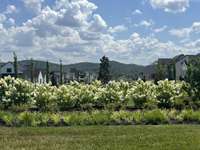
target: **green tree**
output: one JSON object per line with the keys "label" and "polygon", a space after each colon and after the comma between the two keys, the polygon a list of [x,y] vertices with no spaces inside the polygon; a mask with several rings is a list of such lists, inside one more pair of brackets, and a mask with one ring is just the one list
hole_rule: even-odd
{"label": "green tree", "polygon": [[198,58],[194,58],[190,60],[187,66],[187,71],[186,80],[189,84],[190,82],[192,92],[194,92],[197,99],[200,99],[200,57],[196,57]]}
{"label": "green tree", "polygon": [[49,83],[49,62],[47,60],[46,65],[46,82]]}
{"label": "green tree", "polygon": [[176,68],[174,60],[172,63],[167,66],[168,79],[171,80],[176,80]]}
{"label": "green tree", "polygon": [[50,74],[51,79],[50,77],[51,81],[52,86],[57,86],[58,85],[57,82],[56,76],[54,72],[52,71]]}
{"label": "green tree", "polygon": [[60,60],[60,83],[62,86],[63,82],[63,67],[62,60]]}
{"label": "green tree", "polygon": [[109,58],[105,56],[103,56],[100,60],[101,64],[100,62],[99,74],[98,79],[99,80],[104,84],[107,84],[110,80],[111,79],[110,72]]}
{"label": "green tree", "polygon": [[156,81],[156,83],[161,80],[164,80],[165,78],[165,66],[161,64],[158,63],[156,66],[155,83]]}
{"label": "green tree", "polygon": [[18,63],[17,56],[15,52],[13,52],[14,64],[14,74],[15,78],[18,78]]}
{"label": "green tree", "polygon": [[31,82],[34,82],[34,62],[32,58],[31,57],[30,66],[30,72]]}

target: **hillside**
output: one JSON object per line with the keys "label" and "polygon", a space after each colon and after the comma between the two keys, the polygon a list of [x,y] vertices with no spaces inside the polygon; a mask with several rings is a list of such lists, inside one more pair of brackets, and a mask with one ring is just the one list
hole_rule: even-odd
{"label": "hillside", "polygon": [[[113,61],[110,62],[110,63],[112,79],[132,79],[136,77],[136,73],[138,75],[142,72],[148,75],[153,73],[154,71],[154,65],[146,66],[131,64],[124,64],[119,62]],[[99,68],[99,64],[97,63],[84,62],[80,63],[66,65],[63,65],[64,71],[68,73],[71,68],[74,68],[81,71],[94,73],[98,73]],[[19,61],[19,65],[22,71],[29,75],[30,71],[30,60],[22,60],[24,61]],[[34,64],[36,72],[37,71],[45,71],[46,67],[46,63],[47,62],[43,61],[34,60]],[[51,71],[59,71],[59,64],[49,62],[50,70]]]}

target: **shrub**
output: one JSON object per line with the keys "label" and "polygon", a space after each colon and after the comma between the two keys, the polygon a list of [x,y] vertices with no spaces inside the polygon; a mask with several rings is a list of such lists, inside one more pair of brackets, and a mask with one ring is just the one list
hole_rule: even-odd
{"label": "shrub", "polygon": [[0,81],[0,102],[2,106],[6,109],[11,106],[14,105],[31,104],[32,104],[33,100],[33,93],[34,89],[33,84],[25,80],[12,78],[13,77],[7,76],[9,77],[1,78]]}
{"label": "shrub", "polygon": [[137,111],[133,113],[133,120],[135,124],[141,124],[142,123],[143,115],[141,111]]}
{"label": "shrub", "polygon": [[49,120],[48,121],[50,125],[52,125],[56,126],[60,125],[61,121],[61,116],[58,114],[51,114]]}
{"label": "shrub", "polygon": [[52,87],[48,85],[37,85],[35,91],[34,96],[35,104],[40,111],[53,111],[57,110],[56,97],[55,93],[57,88],[56,87]]}
{"label": "shrub", "polygon": [[39,126],[47,126],[50,119],[50,114],[48,113],[36,113],[36,121]]}
{"label": "shrub", "polygon": [[117,112],[113,112],[111,116],[111,120],[118,124],[131,124],[133,121],[133,116],[131,112],[124,111],[121,111]]}
{"label": "shrub", "polygon": [[23,112],[19,114],[17,118],[19,122],[19,125],[26,126],[37,126],[36,117],[34,113],[28,112]]}
{"label": "shrub", "polygon": [[14,121],[14,115],[10,113],[2,112],[0,112],[0,119],[3,125],[10,126],[12,126]]}
{"label": "shrub", "polygon": [[156,104],[155,93],[154,94],[155,90],[155,85],[151,82],[145,82],[141,80],[139,80],[129,89],[128,93],[127,98],[129,101],[133,101],[134,108],[140,109],[147,108],[156,108]]}
{"label": "shrub", "polygon": [[183,121],[187,122],[191,122],[189,123],[194,122],[200,122],[200,111],[187,110],[183,110],[181,113],[181,115],[183,119]]}
{"label": "shrub", "polygon": [[83,113],[74,113],[70,114],[69,123],[69,125],[90,125],[91,123],[91,119],[89,114],[85,112],[81,112]]}
{"label": "shrub", "polygon": [[93,122],[94,125],[105,125],[109,124],[110,120],[110,112],[106,111],[95,111],[91,113],[91,118]]}
{"label": "shrub", "polygon": [[144,117],[143,115],[144,119],[143,117],[144,120],[143,121],[147,124],[161,124],[166,123],[168,122],[168,118],[165,112],[161,110],[157,109],[155,110],[144,112]]}
{"label": "shrub", "polygon": [[74,90],[73,86],[68,86],[62,85],[64,86],[59,87],[56,93],[57,101],[58,109],[61,110],[67,110],[75,107],[77,102],[76,103],[76,99],[73,97],[75,97]]}
{"label": "shrub", "polygon": [[185,82],[177,82],[173,81],[163,80],[158,82],[158,86],[156,88],[156,98],[158,101],[158,107],[160,108],[164,108],[168,109],[174,107],[174,106],[181,109],[185,104],[184,101],[185,101],[187,96],[188,96],[185,90],[184,89]]}

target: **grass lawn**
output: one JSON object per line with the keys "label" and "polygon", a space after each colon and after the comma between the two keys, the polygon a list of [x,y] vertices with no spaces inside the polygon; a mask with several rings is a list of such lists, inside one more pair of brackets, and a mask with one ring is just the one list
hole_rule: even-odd
{"label": "grass lawn", "polygon": [[0,149],[3,150],[200,150],[200,126],[192,125],[162,125],[160,126],[97,126],[75,127],[36,128],[12,128],[0,127]]}

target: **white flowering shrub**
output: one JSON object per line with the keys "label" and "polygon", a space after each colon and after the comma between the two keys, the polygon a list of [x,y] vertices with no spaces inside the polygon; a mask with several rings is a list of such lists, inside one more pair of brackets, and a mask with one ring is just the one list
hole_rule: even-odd
{"label": "white flowering shrub", "polygon": [[36,85],[34,92],[34,103],[40,111],[52,111],[57,109],[57,96],[56,98],[57,87],[46,85]]}
{"label": "white flowering shrub", "polygon": [[36,84],[20,79],[16,79],[9,77],[0,80],[0,108],[7,109],[11,106],[15,106],[20,107],[24,104],[29,104],[31,108],[35,108],[41,111],[60,110],[78,109],[79,110],[98,109],[109,108],[116,109],[129,106],[133,107],[135,109],[140,109],[171,108],[181,109],[190,107],[195,104],[190,99],[187,88],[191,86],[186,86],[186,82],[179,82],[164,80],[166,81],[159,81],[157,85],[149,81],[145,82],[141,80],[136,81],[132,82],[118,81],[110,81],[107,85],[103,85],[100,81],[95,81],[90,84],[84,84],[76,82],[71,82],[70,84],[57,87],[46,84],[42,85]]}
{"label": "white flowering shrub", "polygon": [[0,102],[3,107],[7,108],[12,105],[30,104],[32,104],[33,100],[34,92],[34,88],[33,84],[27,81],[19,79],[17,79],[13,78],[9,76],[2,79],[0,79]]}
{"label": "white flowering shrub", "polygon": [[134,107],[137,108],[141,109],[142,108],[155,108],[157,104],[156,101],[156,95],[155,91],[156,87],[152,82],[145,82],[141,80],[139,80],[135,82],[128,91],[127,99],[132,102],[133,102]]}
{"label": "white flowering shrub", "polygon": [[128,92],[129,87],[129,83],[128,82],[124,82],[120,81],[121,82],[111,81],[113,82],[109,82],[106,86],[99,88],[95,96],[97,105],[106,107],[107,106],[111,106],[115,108],[116,107],[120,107],[127,104],[127,99],[126,99]]}
{"label": "white flowering shrub", "polygon": [[158,106],[161,108],[171,108],[175,105],[184,105],[184,99],[189,96],[188,95],[186,91],[185,91],[183,87],[184,87],[185,82],[177,82],[173,81],[163,80],[158,82],[158,86],[156,86],[156,98],[158,102]]}

